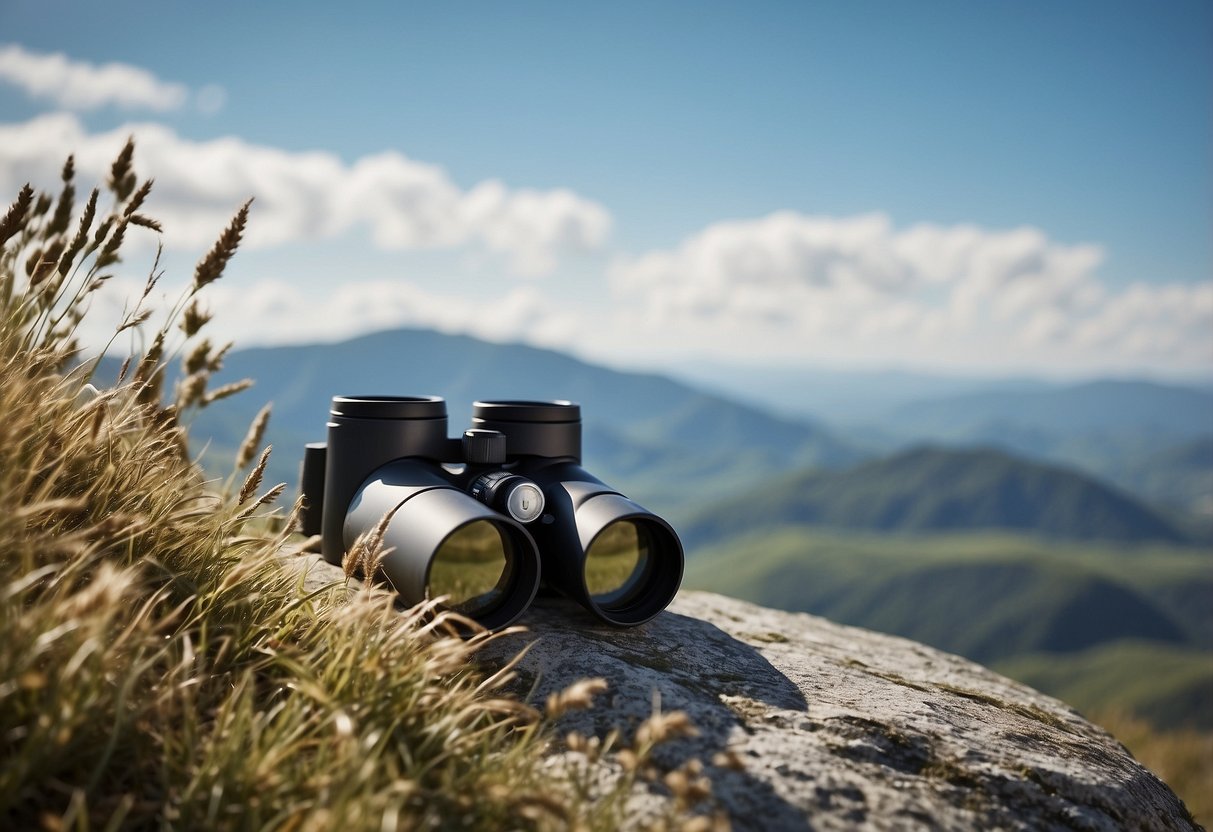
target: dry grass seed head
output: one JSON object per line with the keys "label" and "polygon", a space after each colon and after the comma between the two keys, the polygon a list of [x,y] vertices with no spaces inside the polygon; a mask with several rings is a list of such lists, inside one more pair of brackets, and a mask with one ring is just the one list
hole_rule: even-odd
{"label": "dry grass seed head", "polygon": [[636,742],[643,746],[653,746],[672,739],[686,737],[693,737],[698,735],[698,731],[684,711],[671,711],[664,713],[656,713],[641,724],[636,733]]}
{"label": "dry grass seed head", "polygon": [[16,199],[0,221],[0,247],[24,228],[28,212],[33,200],[34,191],[28,183],[23,186]]}
{"label": "dry grass seed head", "polygon": [[58,265],[59,276],[66,276],[77,256],[84,247],[88,240],[88,233],[95,218],[97,201],[99,197],[99,190],[94,188],[91,192],[80,220],[77,232],[71,244],[63,254]]}
{"label": "dry grass seed head", "polygon": [[245,521],[252,517],[255,512],[262,507],[274,503],[282,494],[286,488],[286,483],[279,483],[270,489],[260,497],[250,506],[237,516],[237,521]]}
{"label": "dry grass seed head", "polygon": [[265,404],[253,420],[238,450],[235,463],[236,470],[242,470],[252,459],[257,447],[259,447],[265,432],[271,413],[271,404]]}
{"label": "dry grass seed head", "polygon": [[74,157],[69,156],[63,168],[61,176],[64,186],[57,203],[54,215],[46,231],[47,235],[56,235],[64,233],[70,224],[72,212],[75,204],[74,169]]}
{"label": "dry grass seed head", "polygon": [[[118,334],[128,329],[138,328],[150,318],[153,310],[145,309],[136,313],[120,324],[117,330]],[[124,361],[123,370],[128,369],[131,358],[129,355]],[[125,371],[119,375],[118,383],[121,383],[125,377]]]}
{"label": "dry grass seed head", "polygon": [[[123,215],[130,218],[134,222],[134,216],[152,190],[154,180],[148,178],[131,197],[124,208]],[[156,222],[156,230],[159,230],[159,224]]]}
{"label": "dry grass seed head", "polygon": [[108,186],[120,202],[125,202],[135,186],[136,178],[133,168],[134,139],[131,135],[111,166]]}
{"label": "dry grass seed head", "polygon": [[360,535],[349,549],[343,562],[343,569],[347,578],[353,577],[357,572],[362,571],[364,584],[369,589],[373,584],[375,575],[387,553],[383,550],[382,543],[387,527],[394,513],[389,512],[382,517],[373,529]]}
{"label": "dry grass seed head", "polygon": [[120,249],[123,244],[129,220],[123,217],[115,224],[113,232],[97,256],[96,263],[96,268],[104,268],[110,265],[120,262]]}
{"label": "dry grass seed head", "polygon": [[202,401],[206,392],[206,387],[210,377],[210,373],[205,371],[191,373],[179,382],[176,397],[176,404],[178,408],[183,410]]}
{"label": "dry grass seed head", "polygon": [[200,260],[195,269],[194,282],[195,290],[200,289],[220,278],[228,263],[240,244],[247,220],[252,200],[250,199],[243,204],[209,252]]}
{"label": "dry grass seed head", "polygon": [[222,369],[224,359],[235,343],[229,341],[221,348],[214,353],[208,363],[208,368],[213,372],[217,372]]}
{"label": "dry grass seed head", "polygon": [[190,338],[198,332],[205,324],[211,320],[212,315],[203,309],[198,299],[194,298],[185,310],[179,325],[186,337]]}
{"label": "dry grass seed head", "polygon": [[237,505],[243,505],[260,485],[270,455],[272,451],[272,445],[267,445],[260,457],[257,464],[245,480],[238,494]]}
{"label": "dry grass seed head", "polygon": [[546,714],[551,719],[557,718],[569,711],[590,708],[592,704],[593,697],[609,688],[606,680],[600,677],[580,680],[561,691],[550,694],[546,703]]}
{"label": "dry grass seed head", "polygon": [[161,224],[156,220],[145,215],[137,213],[132,213],[127,218],[130,224],[146,228],[159,233],[163,231]]}
{"label": "dry grass seed head", "polygon": [[209,361],[211,345],[209,339],[202,339],[186,356],[183,362],[183,367],[186,373],[195,373],[207,367]]}
{"label": "dry grass seed head", "polygon": [[[244,379],[237,382],[226,384],[207,394],[203,402],[204,405],[209,405],[215,402],[232,396],[251,388],[254,384],[253,379]],[[208,364],[208,370],[212,369]]]}

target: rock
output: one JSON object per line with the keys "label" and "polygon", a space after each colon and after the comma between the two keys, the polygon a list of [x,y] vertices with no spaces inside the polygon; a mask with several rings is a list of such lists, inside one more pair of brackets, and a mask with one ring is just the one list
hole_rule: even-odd
{"label": "rock", "polygon": [[[683,590],[671,608],[644,626],[623,630],[600,624],[579,606],[559,598],[541,596],[521,622],[529,631],[501,638],[484,651],[488,663],[500,663],[530,645],[518,668],[517,692],[540,706],[548,695],[586,677],[603,676],[610,686],[592,708],[563,715],[561,729],[603,738],[614,728],[628,738],[652,712],[656,690],[662,711],[684,710],[701,733],[660,746],[654,758],[660,767],[672,769],[693,756],[703,761],[715,798],[737,830],[1055,828],[1102,830],[1198,828],[1180,799],[1111,736],[1062,703],[967,660],[904,639],[837,624],[815,616],[776,611],[713,594]],[[656,802],[644,792],[666,787],[639,779],[628,815],[642,818]],[[743,770],[715,765],[712,760],[727,749],[741,759]],[[341,573],[312,557],[314,579]],[[618,777],[617,764],[603,776]]]}

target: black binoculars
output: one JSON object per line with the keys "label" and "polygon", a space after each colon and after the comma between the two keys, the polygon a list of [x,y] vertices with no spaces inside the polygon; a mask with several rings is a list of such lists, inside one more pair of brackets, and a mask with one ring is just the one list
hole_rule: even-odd
{"label": "black binoculars", "polygon": [[444,596],[446,605],[491,629],[506,627],[527,609],[542,582],[575,600],[610,625],[633,626],[651,619],[672,601],[681,583],[684,550],[671,525],[594,477],[581,467],[581,407],[569,401],[478,401],[473,406],[473,426],[459,439],[449,439],[446,401],[437,397],[339,396],[332,399],[326,443],[308,444],[304,457],[301,488],[306,502],[299,526],[306,535],[320,534],[324,559],[338,565],[353,542],[384,523],[381,574],[408,605]]}

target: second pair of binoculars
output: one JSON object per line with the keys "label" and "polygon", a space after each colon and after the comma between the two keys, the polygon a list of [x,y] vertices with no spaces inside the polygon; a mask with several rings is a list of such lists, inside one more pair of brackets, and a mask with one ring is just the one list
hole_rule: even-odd
{"label": "second pair of binoculars", "polygon": [[473,405],[472,427],[459,438],[449,438],[446,402],[440,397],[339,396],[332,399],[326,442],[307,445],[300,486],[306,500],[300,528],[307,535],[321,534],[324,559],[338,566],[355,541],[384,523],[381,574],[408,605],[444,596],[447,606],[493,630],[507,626],[527,609],[542,582],[577,601],[602,620],[617,626],[634,626],[652,618],[673,601],[683,574],[683,549],[677,534],[668,523],[581,468],[581,416],[578,404],[566,401],[478,401]]}

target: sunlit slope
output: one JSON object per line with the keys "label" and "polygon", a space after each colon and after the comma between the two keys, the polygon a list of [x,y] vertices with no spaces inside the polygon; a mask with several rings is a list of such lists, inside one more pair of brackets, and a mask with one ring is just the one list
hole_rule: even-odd
{"label": "sunlit slope", "polygon": [[[985,662],[1034,651],[1073,651],[1120,638],[1140,638],[1175,644],[1196,643],[1190,633],[1204,621],[1187,621],[1166,601],[1175,588],[1208,579],[1208,556],[1160,549],[1139,555],[1051,545],[1028,539],[994,536],[890,538],[875,536],[847,536],[787,528],[741,538],[697,553],[689,560],[685,585],[727,593],[773,607],[822,614],[832,619],[910,637]],[[1170,577],[1160,582],[1155,569]]]}
{"label": "sunlit slope", "polygon": [[1061,467],[1024,460],[996,450],[922,447],[839,471],[812,470],[783,477],[738,498],[709,507],[683,530],[685,539],[691,546],[706,545],[740,534],[793,524],[889,532],[959,531],[985,529],[1027,532],[1060,539],[1183,542],[1188,536],[1162,514],[1129,495],[1082,474]]}
{"label": "sunlit slope", "polygon": [[1109,643],[1067,656],[1061,662],[1055,654],[1033,654],[1013,658],[994,664],[995,670],[1061,698],[1088,714],[1118,709],[1131,712],[1162,728],[1194,727],[1206,730],[1213,729],[1213,654],[1187,647],[1162,645],[1154,642],[1130,640]]}

